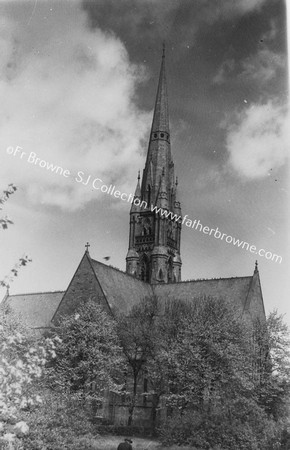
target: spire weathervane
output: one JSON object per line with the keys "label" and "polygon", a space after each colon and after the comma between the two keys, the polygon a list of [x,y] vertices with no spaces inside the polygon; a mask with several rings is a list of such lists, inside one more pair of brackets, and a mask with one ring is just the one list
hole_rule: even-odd
{"label": "spire weathervane", "polygon": [[257,273],[258,271],[258,262],[256,259],[255,264],[255,268],[254,273]]}
{"label": "spire weathervane", "polygon": [[87,253],[89,250],[90,245],[88,241],[85,246],[86,250]]}

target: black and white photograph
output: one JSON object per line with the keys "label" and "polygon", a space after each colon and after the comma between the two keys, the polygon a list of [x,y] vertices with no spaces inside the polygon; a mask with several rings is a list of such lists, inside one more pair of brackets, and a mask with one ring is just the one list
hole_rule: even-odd
{"label": "black and white photograph", "polygon": [[290,0],[0,0],[0,211],[1,247],[0,270],[0,450],[290,450],[289,162],[290,140],[289,60],[290,34]]}

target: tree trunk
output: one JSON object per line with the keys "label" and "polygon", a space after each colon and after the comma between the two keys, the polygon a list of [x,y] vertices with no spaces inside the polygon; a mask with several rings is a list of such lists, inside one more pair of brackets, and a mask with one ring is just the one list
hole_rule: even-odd
{"label": "tree trunk", "polygon": [[132,425],[133,419],[133,415],[135,407],[137,391],[137,376],[138,375],[134,374],[133,383],[133,393],[132,398],[128,411],[128,421],[127,425],[130,427]]}
{"label": "tree trunk", "polygon": [[152,406],[151,419],[152,417],[151,428],[152,434],[153,436],[156,435],[156,424],[157,414],[157,410],[159,403],[160,396],[155,395],[153,394],[152,402]]}

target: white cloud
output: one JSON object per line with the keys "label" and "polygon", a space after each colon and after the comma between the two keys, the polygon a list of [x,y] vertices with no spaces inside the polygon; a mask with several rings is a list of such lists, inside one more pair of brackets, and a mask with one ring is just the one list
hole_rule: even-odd
{"label": "white cloud", "polygon": [[267,48],[263,48],[254,54],[237,63],[232,59],[227,59],[222,63],[213,79],[213,83],[218,84],[222,84],[231,79],[240,79],[244,81],[257,82],[260,86],[263,85],[272,79],[276,77],[278,70],[286,67],[286,63],[285,58],[282,54],[276,53]]}
{"label": "white cloud", "polygon": [[251,179],[260,178],[267,176],[271,170],[275,171],[282,166],[285,162],[290,149],[290,134],[289,129],[290,115],[286,108],[272,101],[269,101],[265,104],[254,104],[236,115],[236,119],[234,124],[228,124],[227,144],[227,148],[229,155],[229,165],[242,177]]}
{"label": "white cloud", "polygon": [[225,9],[226,7],[229,11],[234,8],[235,10],[241,14],[244,14],[254,10],[259,10],[267,0],[233,0],[235,1],[230,0],[226,0],[227,1],[223,2]]}
{"label": "white cloud", "polygon": [[268,1],[266,0],[219,0],[214,2],[211,0],[206,0],[200,3],[201,7],[201,15],[207,22],[212,23],[218,20],[225,20],[230,19],[237,16],[242,16],[254,11],[260,10],[263,5]]}
{"label": "white cloud", "polygon": [[[74,3],[65,9],[59,4],[54,4],[60,9],[45,21],[35,17],[28,27],[20,21],[2,18],[2,32],[0,36],[0,46],[2,57],[0,69],[0,92],[2,106],[0,114],[1,131],[0,136],[0,176],[3,184],[10,182],[24,188],[30,201],[74,209],[80,207],[99,193],[76,183],[73,177],[67,178],[50,173],[45,169],[27,162],[27,155],[34,151],[39,158],[70,170],[73,175],[79,170],[100,178],[107,184],[114,182],[120,190],[128,190],[128,180],[135,180],[135,171],[141,162],[141,144],[150,121],[148,115],[138,109],[134,98],[137,84],[144,79],[144,68],[133,65],[129,60],[125,45],[114,35],[97,29],[91,30],[87,25],[86,16]],[[6,148],[10,146],[20,146],[26,154],[22,159],[6,154]],[[43,3],[40,8],[48,7]]]}
{"label": "white cloud", "polygon": [[271,42],[272,41],[276,38],[278,31],[278,24],[274,19],[270,20],[270,28],[262,35],[261,40],[262,41],[267,41]]}
{"label": "white cloud", "polygon": [[264,83],[272,79],[276,76],[278,69],[286,66],[285,61],[285,57],[266,48],[265,48],[258,51],[255,55],[251,55],[242,62],[242,71],[239,75],[239,77],[257,81],[260,83]]}

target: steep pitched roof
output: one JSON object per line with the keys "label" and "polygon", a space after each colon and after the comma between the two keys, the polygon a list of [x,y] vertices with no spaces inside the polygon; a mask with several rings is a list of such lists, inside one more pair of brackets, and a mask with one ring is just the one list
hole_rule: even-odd
{"label": "steep pitched roof", "polygon": [[[95,289],[92,282],[88,282],[88,269],[95,280],[100,294],[113,313],[117,311],[127,315],[133,306],[137,304],[145,298],[154,295],[158,297],[162,304],[175,299],[185,301],[191,301],[197,298],[207,296],[218,298],[220,297],[230,302],[234,302],[236,306],[242,313],[247,312],[251,315],[265,315],[260,283],[258,272],[251,276],[229,278],[198,280],[188,281],[170,284],[163,284],[151,285],[117,269],[90,258],[88,252],[86,252],[79,266],[86,263],[87,271],[77,269],[76,273],[73,278],[85,298],[91,295],[91,289]],[[35,329],[49,327],[52,319],[59,309],[71,287],[72,281],[66,291],[44,292],[28,294],[7,295],[1,304],[1,308],[8,304],[27,326]],[[70,295],[74,301],[68,309],[74,309],[77,305],[79,300],[73,288]]]}
{"label": "steep pitched roof", "polygon": [[234,302],[237,308],[243,313],[246,309],[253,283],[253,276],[236,277],[215,279],[195,280],[169,284],[161,284],[151,285],[115,268],[91,259],[92,266],[103,292],[112,311],[119,311],[125,314],[129,313],[130,309],[146,297],[156,295],[161,302],[176,299],[184,301],[191,301],[199,297],[210,296],[216,298],[222,298],[227,301]]}
{"label": "steep pitched roof", "polygon": [[101,286],[103,292],[112,311],[119,311],[125,314],[129,313],[130,309],[136,304],[146,297],[152,296],[152,289],[151,285],[140,280],[124,272],[95,260],[91,259],[91,263],[95,274]]}
{"label": "steep pitched roof", "polygon": [[26,294],[7,295],[1,304],[1,308],[9,305],[14,313],[19,316],[19,317],[24,324],[33,329],[49,327],[54,313],[56,310],[64,294],[64,291],[55,291],[53,292],[41,292]]}
{"label": "steep pitched roof", "polygon": [[234,301],[239,308],[244,309],[253,276],[247,276],[244,277],[212,279],[189,281],[181,282],[173,284],[164,284],[154,285],[153,288],[154,293],[161,299],[172,300],[177,299],[185,301],[189,301],[202,296],[209,296],[217,298],[221,297],[227,301],[233,302]]}

